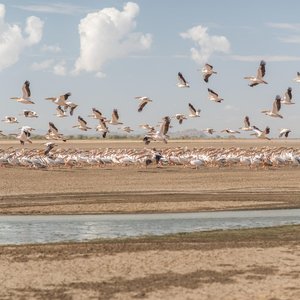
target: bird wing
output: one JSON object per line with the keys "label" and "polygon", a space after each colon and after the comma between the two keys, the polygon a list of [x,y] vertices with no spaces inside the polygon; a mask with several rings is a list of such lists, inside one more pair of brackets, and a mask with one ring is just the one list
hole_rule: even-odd
{"label": "bird wing", "polygon": [[266,62],[262,61],[261,62],[257,72],[257,78],[263,78],[265,75],[265,63]]}
{"label": "bird wing", "polygon": [[22,87],[22,93],[23,95],[21,96],[25,99],[29,98],[31,95],[30,86],[29,88],[30,83],[29,81],[25,81],[25,82]]}
{"label": "bird wing", "polygon": [[281,99],[279,98],[277,99],[275,99],[274,103],[273,101],[272,113],[276,114],[277,113],[278,113],[281,107]]}
{"label": "bird wing", "polygon": [[261,134],[262,132],[263,131],[258,128],[259,127],[253,126],[253,131],[257,134]]}
{"label": "bird wing", "polygon": [[178,79],[180,82],[181,83],[185,85],[187,84],[187,83],[181,72],[178,72]]}
{"label": "bird wing", "polygon": [[208,88],[209,95],[214,98],[218,97],[218,94],[212,90],[213,89]]}
{"label": "bird wing", "polygon": [[247,115],[244,119],[244,124],[246,128],[249,127],[250,127],[250,123],[249,118]]}
{"label": "bird wing", "polygon": [[49,130],[55,134],[59,133],[58,132],[58,130],[54,124],[55,123],[49,122]]}
{"label": "bird wing", "polygon": [[83,127],[87,125],[87,122],[80,116],[78,116],[78,122],[79,122],[82,127],[83,125]]}
{"label": "bird wing", "polygon": [[117,122],[119,118],[118,112],[117,109],[114,109],[112,114],[112,118],[113,122]]}
{"label": "bird wing", "polygon": [[92,110],[95,116],[100,119],[102,118],[102,113],[98,110],[96,108],[92,108]]}
{"label": "bird wing", "polygon": [[196,110],[192,104],[190,102],[188,105],[191,113],[194,115],[196,114]]}
{"label": "bird wing", "polygon": [[148,102],[147,100],[142,100],[144,101],[141,101],[138,108],[138,112],[141,112]]}

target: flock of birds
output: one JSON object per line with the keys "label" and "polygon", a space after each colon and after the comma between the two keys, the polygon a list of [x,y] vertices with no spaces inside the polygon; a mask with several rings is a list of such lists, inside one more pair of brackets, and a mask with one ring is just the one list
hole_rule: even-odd
{"label": "flock of birds", "polygon": [[[62,157],[64,162],[69,161],[75,161],[72,153],[67,154],[63,151],[58,153],[55,160],[53,159],[54,147],[57,145],[53,142],[48,142],[43,153],[44,157],[37,159],[36,155],[41,152],[30,150],[26,155],[27,159],[23,160],[17,159],[25,152],[17,150],[6,153],[2,151],[0,164],[22,164],[30,158],[34,157],[35,164],[46,165],[52,165],[60,164]],[[161,141],[167,144],[169,137],[168,132],[171,125],[171,119],[176,119],[180,125],[188,118],[199,118],[201,110],[188,103],[190,114],[187,116],[181,113],[174,116],[167,116],[163,117],[158,130],[153,126],[146,124],[139,125],[146,131],[143,141],[147,146],[152,141]],[[109,126],[123,126],[118,128],[123,130],[128,133],[134,131],[128,126],[124,126],[119,117],[118,110],[114,108],[110,119],[106,118],[98,109],[92,108],[91,118],[95,119],[99,122],[95,129],[105,138],[109,132]],[[47,97],[46,100],[51,102],[55,105],[57,118],[62,118],[73,115],[79,105],[70,101],[71,92],[56,97]],[[244,126],[236,130],[227,128],[220,131],[231,135],[238,134],[242,131],[249,131],[253,135],[260,139],[269,139],[270,128],[267,126],[263,131],[253,124],[251,127],[249,116],[244,116]],[[292,100],[292,88],[289,87],[283,97],[277,95],[270,110],[264,110],[261,112],[268,116],[276,118],[284,118],[279,114],[282,104],[287,105],[295,104]],[[249,86],[254,87],[260,84],[268,84],[264,79],[266,71],[266,63],[262,60],[259,65],[256,76],[248,76],[244,78],[250,81]],[[131,153],[126,155],[130,162],[134,161],[139,162],[142,155],[145,161],[150,160],[149,156],[155,157],[156,162],[162,160],[170,163],[174,163],[170,157],[159,153],[154,154],[150,152],[143,155],[141,153],[134,154],[134,159]],[[26,143],[32,143],[31,134],[35,130],[33,127],[24,125],[20,129],[19,133],[10,134],[18,139],[23,146]],[[23,104],[35,104],[31,99],[30,82],[26,80],[22,87],[22,97],[11,97],[11,99]],[[49,122],[49,126],[45,138],[49,140],[60,140],[66,142],[67,138],[64,134],[60,132],[53,122]],[[197,156],[202,165],[207,163],[207,153],[210,150],[205,150],[205,154],[195,154],[185,151],[183,157],[180,158],[181,162],[186,160],[189,156],[191,165]],[[201,70],[203,76],[203,80],[208,83],[211,76],[218,73],[213,69],[213,65],[206,63]],[[139,101],[137,112],[142,112],[146,105],[153,101],[148,96],[138,96],[134,98]],[[85,131],[92,129],[84,118],[79,115],[77,118],[77,124],[72,127]],[[99,153],[91,153],[87,155],[86,161],[102,163],[107,163],[107,159],[99,158]],[[217,93],[210,88],[207,88],[209,100],[220,104],[223,100]],[[190,88],[189,82],[185,78],[181,72],[178,72],[178,81],[177,86],[180,88]],[[26,118],[39,118],[37,112],[27,109],[21,114]],[[19,123],[16,116],[6,116],[2,121],[9,124],[14,124]],[[287,128],[282,128],[278,136],[287,138],[291,130]],[[207,128],[202,130],[210,135],[216,132],[213,128]],[[116,156],[109,161],[117,163],[122,161]],[[295,81],[300,83],[300,73],[298,72]],[[295,162],[299,163],[300,160],[297,152]],[[290,151],[287,156],[290,162],[292,155]],[[0,137],[5,135],[0,129]],[[221,161],[223,154],[220,152]]]}

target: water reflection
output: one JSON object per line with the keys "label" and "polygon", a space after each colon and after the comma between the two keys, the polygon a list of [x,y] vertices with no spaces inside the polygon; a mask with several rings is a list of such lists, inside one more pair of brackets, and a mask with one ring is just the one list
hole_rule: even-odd
{"label": "water reflection", "polygon": [[0,244],[16,244],[39,243],[57,242],[66,241],[84,241],[99,238],[108,238],[131,237],[146,235],[161,235],[182,232],[203,231],[221,229],[230,229],[264,227],[277,226],[291,224],[300,224],[300,209],[287,209],[285,210],[232,211],[222,212],[179,213],[145,214],[105,215],[84,215],[50,216],[0,216]]}

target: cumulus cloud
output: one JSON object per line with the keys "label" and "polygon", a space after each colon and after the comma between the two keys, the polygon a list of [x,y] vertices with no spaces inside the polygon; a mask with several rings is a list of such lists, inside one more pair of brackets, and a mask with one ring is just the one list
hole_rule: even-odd
{"label": "cumulus cloud", "polygon": [[67,73],[66,67],[66,63],[64,60],[60,62],[55,65],[54,65],[53,69],[53,73],[60,76],[65,76]]}
{"label": "cumulus cloud", "polygon": [[54,63],[54,60],[52,59],[47,59],[49,60],[45,60],[40,62],[35,62],[31,65],[31,69],[35,71],[45,70],[50,68]]}
{"label": "cumulus cloud", "polygon": [[80,22],[78,29],[80,38],[80,55],[75,64],[74,74],[79,74],[81,71],[102,73],[103,65],[108,61],[128,56],[132,53],[138,52],[150,48],[152,42],[152,38],[150,34],[144,34],[137,32],[133,32],[136,26],[135,19],[139,12],[139,6],[135,3],[129,2],[124,5],[122,12],[114,8],[105,8],[96,12],[90,13],[84,18]]}
{"label": "cumulus cloud", "polygon": [[21,27],[16,24],[9,24],[5,22],[5,6],[2,4],[0,4],[0,71],[14,64],[18,61],[22,51],[25,47],[29,47],[35,44],[39,43],[42,37],[43,27],[43,22],[38,18],[34,16],[27,18],[25,28],[23,33]]}
{"label": "cumulus cloud", "polygon": [[230,50],[230,43],[226,37],[224,36],[208,35],[208,28],[199,25],[191,28],[184,32],[179,35],[185,39],[190,39],[196,44],[197,48],[190,48],[192,59],[197,63],[202,64],[207,62],[211,55],[215,52],[228,53]]}

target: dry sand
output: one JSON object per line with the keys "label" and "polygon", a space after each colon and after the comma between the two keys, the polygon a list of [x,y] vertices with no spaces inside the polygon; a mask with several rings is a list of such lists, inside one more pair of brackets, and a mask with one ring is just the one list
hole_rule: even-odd
{"label": "dry sand", "polygon": [[[29,246],[0,246],[0,299],[188,299],[300,299],[299,281],[300,267],[300,226],[269,229],[213,233],[121,241]],[[0,214],[58,214],[187,211],[300,207],[300,168],[290,168],[250,170],[244,168],[205,168],[196,170],[179,166],[166,166],[162,168],[112,167],[100,168],[82,168],[46,170],[34,170],[22,168],[0,168]],[[299,141],[214,141],[205,141],[170,142],[168,147],[184,146],[193,147],[244,147],[279,146],[300,148]],[[84,142],[69,142],[62,147],[91,149],[101,147],[121,148],[144,147],[138,142]],[[3,149],[17,144],[8,142],[1,145]],[[28,147],[44,147],[38,142]],[[152,144],[156,147],[167,147],[160,144]]]}

